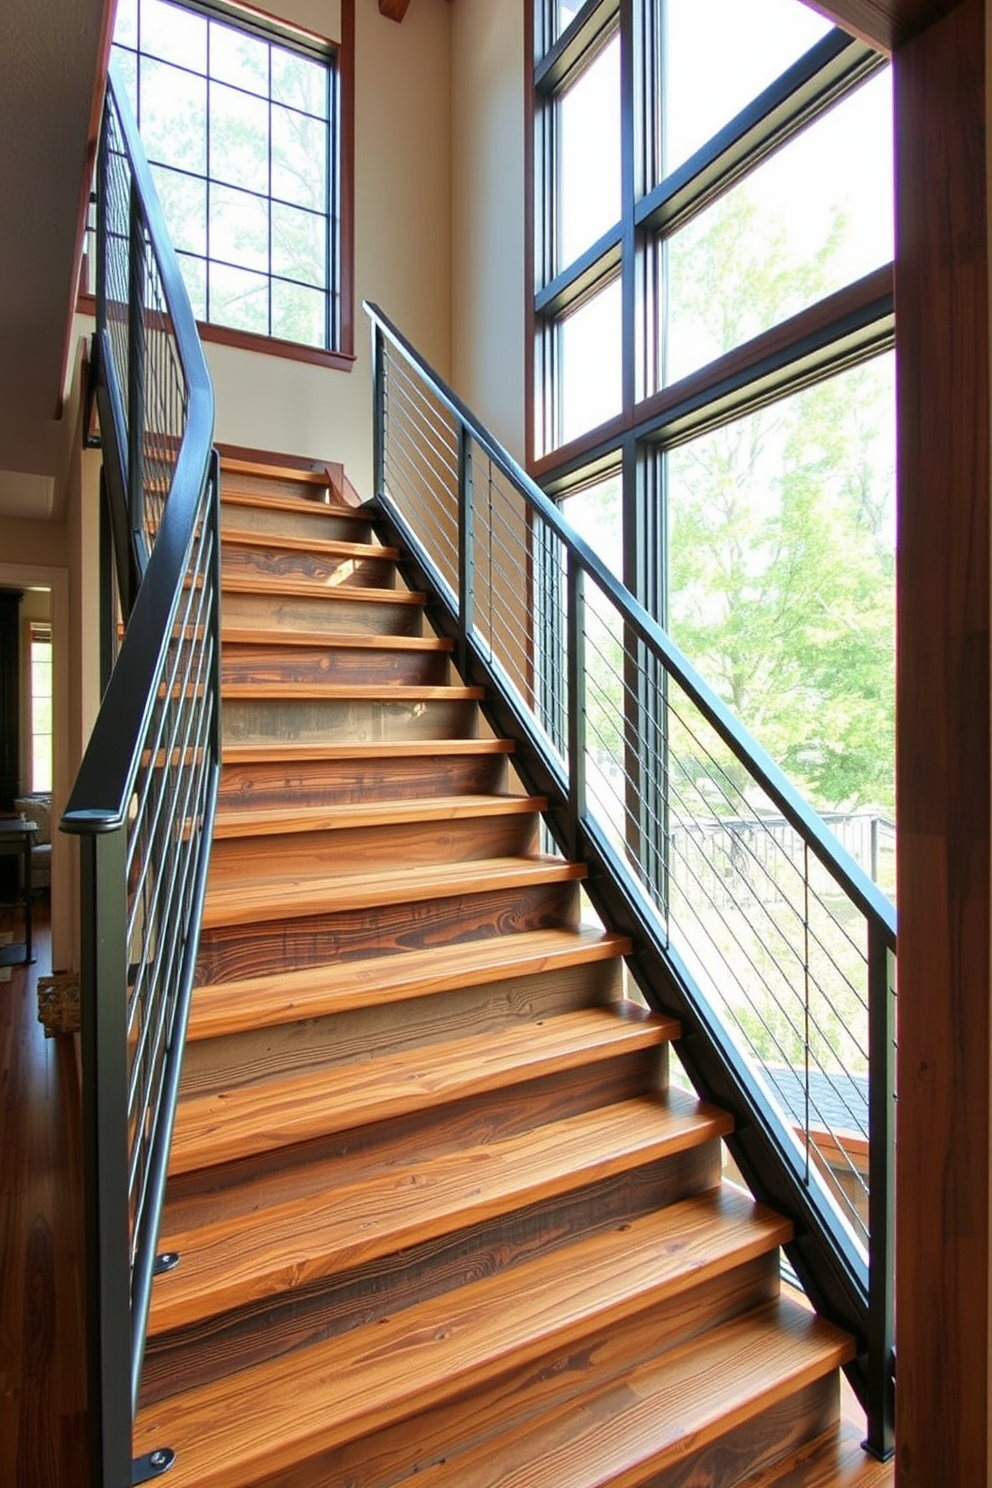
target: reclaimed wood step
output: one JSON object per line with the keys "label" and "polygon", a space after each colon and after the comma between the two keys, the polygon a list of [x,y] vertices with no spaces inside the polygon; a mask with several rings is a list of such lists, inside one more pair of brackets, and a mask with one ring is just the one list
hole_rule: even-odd
{"label": "reclaimed wood step", "polygon": [[667,1488],[690,1481],[734,1485],[738,1480],[733,1458],[768,1459],[805,1430],[816,1431],[824,1416],[824,1395],[811,1386],[827,1382],[827,1407],[836,1387],[830,1376],[853,1356],[853,1342],[844,1333],[785,1298],[779,1298],[653,1359],[649,1359],[582,1397],[581,1412],[570,1403],[478,1448],[415,1471],[417,1488],[539,1488],[552,1484],[578,1488]]}
{"label": "reclaimed wood step", "polygon": [[288,544],[269,535],[260,542],[240,541],[229,534],[223,538],[221,554],[222,586],[240,580],[258,579],[283,585],[298,583],[311,585],[316,589],[355,589],[380,588],[392,592],[396,578],[396,565],[381,549],[331,541]]}
{"label": "reclaimed wood step", "polygon": [[672,1020],[645,1014],[629,1005],[625,1016],[617,1009],[595,1008],[508,1028],[480,1039],[472,1036],[398,1054],[278,1080],[271,1080],[178,1101],[169,1171],[178,1174],[225,1163],[366,1124],[397,1120],[424,1108],[432,1109],[498,1088],[507,1088],[563,1070],[592,1064],[644,1048],[662,1046],[675,1036],[677,1026]]}
{"label": "reclaimed wood step", "polygon": [[[789,1239],[788,1223],[737,1196],[720,1190],[582,1240],[563,1255],[550,1254],[398,1312],[375,1323],[140,1410],[133,1435],[136,1455],[168,1444],[176,1453],[172,1482],[204,1488],[238,1488],[287,1480],[294,1467],[359,1437],[368,1438],[399,1420],[410,1419],[451,1399],[485,1389],[509,1369],[520,1368],[597,1331],[619,1328],[655,1303],[686,1294]],[[757,1338],[751,1334],[751,1363]]]}
{"label": "reclaimed wood step", "polygon": [[282,496],[265,491],[244,491],[221,487],[220,524],[222,541],[232,529],[268,535],[275,538],[291,535],[302,538],[311,535],[321,539],[362,542],[372,542],[374,536],[370,514],[348,507],[333,499],[324,499],[319,492]]}
{"label": "reclaimed wood step", "polygon": [[203,927],[251,924],[314,914],[318,909],[325,912],[353,909],[367,910],[396,902],[407,903],[519,887],[580,881],[586,877],[586,866],[548,857],[520,858],[515,857],[414,867],[405,865],[390,871],[349,873],[345,871],[301,879],[293,876],[265,877],[209,886],[205,898]]}
{"label": "reclaimed wood step", "polygon": [[456,684],[426,685],[398,685],[386,687],[379,683],[336,682],[332,681],[298,682],[275,682],[223,682],[221,698],[244,699],[305,699],[318,698],[347,701],[373,701],[417,703],[432,701],[480,701],[485,695],[485,688]]}
{"label": "reclaimed wood step", "polygon": [[361,629],[373,633],[418,636],[423,628],[423,603],[401,588],[362,590],[353,588],[329,589],[317,586],[284,588],[249,586],[245,580],[232,579],[230,584],[223,584],[223,623],[268,627],[273,631],[310,631],[319,637],[332,633],[352,634]]}
{"label": "reclaimed wood step", "polygon": [[289,483],[305,489],[330,489],[331,475],[327,465],[315,461],[309,466],[254,459],[247,455],[235,455],[221,452],[220,461],[221,471],[231,477],[256,477],[270,483]]}
{"label": "reclaimed wood step", "polygon": [[247,528],[228,527],[224,533],[224,548],[239,547],[260,550],[263,554],[277,552],[302,552],[339,559],[399,561],[399,550],[378,544],[329,538],[317,539],[299,536],[288,532],[275,537]]}
{"label": "reclaimed wood step", "polygon": [[595,930],[541,929],[484,941],[471,941],[361,960],[201,985],[194,989],[187,1037],[192,1042],[298,1020],[324,1017],[358,1008],[411,1000],[452,990],[482,979],[492,983],[620,957],[630,952],[630,942],[624,937]]}
{"label": "reclaimed wood step", "polygon": [[436,879],[426,897],[422,891],[426,871],[408,875],[408,885],[377,896],[387,901],[370,907],[360,902],[341,909],[332,895],[325,903],[318,900],[295,915],[236,923],[222,923],[201,932],[196,981],[210,984],[253,975],[261,968],[291,970],[479,940],[496,938],[539,928],[577,926],[580,916],[579,877],[557,873],[499,875],[489,882],[472,867],[460,867],[460,885],[449,881],[438,894]]}
{"label": "reclaimed wood step", "polygon": [[222,723],[224,740],[231,743],[271,745],[276,752],[283,741],[299,744],[374,742],[381,740],[444,740],[456,735],[472,737],[479,729],[478,695],[469,689],[377,687],[362,695],[352,686],[334,689],[302,687],[264,691],[256,688],[222,690]]}
{"label": "reclaimed wood step", "polygon": [[449,748],[444,740],[425,744],[417,740],[417,748],[400,752],[387,746],[359,751],[348,745],[348,752],[324,751],[321,746],[258,751],[260,758],[251,758],[252,751],[233,746],[223,758],[219,789],[219,807],[242,810],[254,804],[263,809],[287,804],[314,805],[403,799],[414,794],[422,799],[438,795],[503,793],[507,787],[506,761],[511,750],[480,747],[494,741],[470,740],[477,748]]}
{"label": "reclaimed wood step", "polygon": [[321,646],[331,650],[403,651],[452,653],[454,646],[450,639],[434,635],[414,636],[382,634],[344,633],[327,632],[324,636],[309,630],[296,631],[286,628],[275,630],[269,627],[229,623],[226,616],[222,619],[222,644],[257,645],[278,649],[299,646],[315,647]]}
{"label": "reclaimed wood step", "polygon": [[440,740],[397,740],[333,741],[326,743],[301,743],[290,740],[283,740],[270,746],[224,741],[223,763],[237,768],[254,763],[282,762],[295,763],[317,761],[357,761],[365,759],[388,760],[411,758],[464,756],[509,755],[514,752],[514,742],[508,739],[472,738],[452,738]]}
{"label": "reclaimed wood step", "polygon": [[159,1247],[180,1256],[179,1266],[155,1280],[149,1325],[154,1334],[284,1292],[456,1230],[662,1160],[689,1147],[728,1135],[733,1125],[727,1114],[694,1101],[690,1106],[661,1094],[575,1115],[506,1140],[436,1157],[427,1152],[414,1173],[405,1168],[345,1186],[335,1181],[333,1164],[328,1164],[326,1193],[260,1208],[236,1222],[226,1219],[190,1232],[173,1231],[165,1211]]}
{"label": "reclaimed wood step", "polygon": [[410,685],[445,685],[450,679],[449,650],[423,637],[388,637],[382,639],[404,643],[399,645],[349,645],[347,637],[313,638],[297,632],[291,637],[281,636],[271,641],[246,641],[231,633],[224,635],[221,660],[223,681],[230,683],[348,682],[385,686]]}
{"label": "reclaimed wood step", "polygon": [[221,587],[224,594],[240,595],[296,597],[322,600],[326,603],[356,603],[419,607],[425,603],[426,597],[422,592],[380,587],[327,585],[318,580],[299,577],[223,571]]}
{"label": "reclaimed wood step", "polygon": [[547,809],[546,798],[517,795],[466,795],[421,799],[401,799],[384,803],[368,802],[290,809],[285,807],[234,809],[225,805],[217,810],[214,832],[215,840],[278,834],[283,835],[362,827],[391,827],[404,822],[431,822],[499,816],[538,814]]}

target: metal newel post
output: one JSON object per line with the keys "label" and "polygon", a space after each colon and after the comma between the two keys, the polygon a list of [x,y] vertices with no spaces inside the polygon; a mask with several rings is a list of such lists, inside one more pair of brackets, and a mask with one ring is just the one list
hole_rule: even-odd
{"label": "metal newel post", "polygon": [[869,1272],[867,1396],[868,1434],[864,1445],[878,1460],[888,1460],[894,1451],[894,1278],[895,1032],[895,955],[880,926],[870,923],[868,951],[869,997]]}
{"label": "metal newel post", "polygon": [[458,432],[458,501],[459,613],[459,667],[463,677],[467,676],[469,642],[475,626],[474,489],[470,435],[464,424],[459,421]]}
{"label": "metal newel post", "polygon": [[570,855],[576,860],[581,854],[579,837],[581,824],[586,814],[586,738],[585,573],[575,553],[570,548],[567,552],[567,705]]}
{"label": "metal newel post", "polygon": [[377,498],[384,493],[385,451],[385,358],[384,341],[381,328],[373,322],[372,333],[373,413],[373,493]]}
{"label": "metal newel post", "polygon": [[125,832],[99,831],[81,836],[81,1032],[83,1075],[83,1146],[87,1201],[85,1216],[89,1448],[92,1483],[103,1488],[130,1488],[132,1477],[130,1360],[131,1356],[128,1185],[128,1086]]}

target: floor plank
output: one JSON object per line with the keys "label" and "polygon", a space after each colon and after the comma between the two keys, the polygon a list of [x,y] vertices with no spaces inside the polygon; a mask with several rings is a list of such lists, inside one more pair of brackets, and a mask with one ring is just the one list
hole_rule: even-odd
{"label": "floor plank", "polygon": [[[38,960],[30,967],[13,967],[10,982],[0,984],[0,1483],[15,1488],[86,1488],[83,1352],[82,1235],[78,1120],[73,1043],[69,1038],[46,1039],[36,1016],[37,978],[51,970],[48,904],[40,900],[35,905]],[[0,910],[0,930],[14,924],[10,911]]]}

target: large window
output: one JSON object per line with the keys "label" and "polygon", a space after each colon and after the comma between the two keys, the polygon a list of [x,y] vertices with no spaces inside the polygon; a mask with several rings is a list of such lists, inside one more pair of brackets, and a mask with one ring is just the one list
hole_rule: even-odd
{"label": "large window", "polygon": [[[583,5],[534,0],[534,155],[531,461],[534,473],[582,527],[595,515],[597,549],[615,554],[625,583],[670,630],[710,683],[822,809],[893,808],[894,576],[893,254],[891,84],[885,59],[798,0],[589,0]],[[605,501],[602,471],[613,470]]]}
{"label": "large window", "polygon": [[113,49],[133,106],[197,320],[230,333],[331,353],[350,353],[351,308],[343,303],[345,235],[342,230],[342,109],[339,49],[254,11],[196,0],[119,0]]}

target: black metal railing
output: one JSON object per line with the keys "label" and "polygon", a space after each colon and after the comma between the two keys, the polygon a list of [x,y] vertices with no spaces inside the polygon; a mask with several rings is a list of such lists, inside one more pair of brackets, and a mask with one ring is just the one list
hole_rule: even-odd
{"label": "black metal railing", "polygon": [[462,672],[487,686],[492,722],[515,736],[527,785],[550,797],[549,830],[560,849],[590,864],[589,894],[603,918],[635,938],[630,970],[648,1002],[682,1019],[681,1060],[698,1089],[731,1107],[738,1122],[730,1149],[753,1192],[789,1212],[797,1228],[789,1258],[816,1305],[855,1332],[859,1352],[850,1374],[868,1413],[870,1450],[883,1457],[891,1451],[893,1408],[893,1225],[895,918],[893,906],[696,672],[665,632],[566,523],[560,513],[375,306],[365,306],[373,324],[375,491],[393,538],[410,557],[412,579],[435,595],[435,622],[455,638]]}
{"label": "black metal railing", "polygon": [[213,451],[213,395],[191,310],[124,92],[111,75],[104,112],[97,177],[97,319],[93,363],[118,598],[112,623],[115,661],[61,828],[80,838],[81,910],[81,983],[89,1433],[92,1488],[125,1488],[165,1470],[173,1458],[168,1445],[133,1464],[132,1429],[140,1378],[152,1276],[163,1259],[155,1254],[199,931],[219,770],[219,561],[217,461]]}

